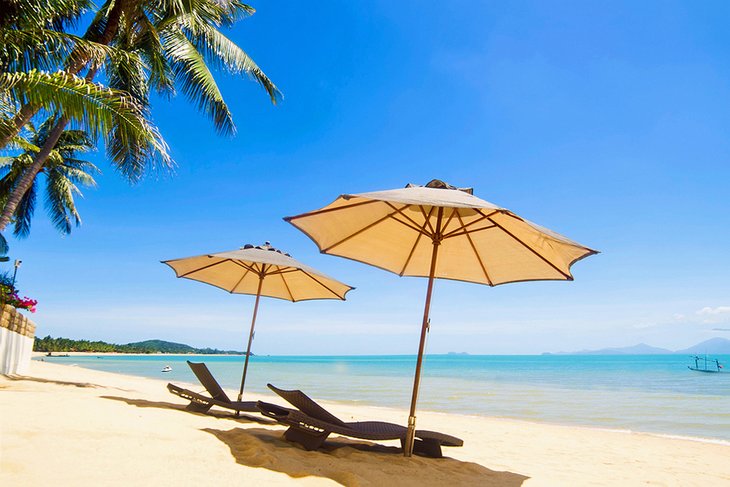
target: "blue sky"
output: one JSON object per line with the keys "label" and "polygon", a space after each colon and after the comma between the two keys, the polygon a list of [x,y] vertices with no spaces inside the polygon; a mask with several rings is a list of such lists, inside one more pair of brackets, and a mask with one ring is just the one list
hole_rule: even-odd
{"label": "blue sky", "polygon": [[253,352],[263,354],[415,354],[426,280],[399,277],[346,259],[320,255],[310,240],[280,218],[324,206],[342,193],[395,188],[439,178],[460,186],[474,186],[475,194],[602,252],[573,266],[575,281],[510,284],[494,288],[439,280],[435,287],[428,352],[529,353],[631,345],[642,341],[676,350],[714,336],[730,337],[730,258],[728,251],[730,212],[730,35],[727,31],[728,2],[547,2],[322,1],[316,2],[254,2],[258,12],[229,32],[281,88],[286,99],[274,108],[258,85],[239,78],[220,76],[220,86],[235,116],[238,136],[223,138],[182,98],[156,101],[153,113],[178,164],[174,175],[152,175],[136,186],[127,185],[97,154],[104,173],[79,204],[84,223],[68,237],[60,237],[39,214],[29,239],[11,242],[11,258],[23,259],[17,283],[25,294],[38,299],[37,334],[125,342],[156,338],[196,345],[243,350],[254,299],[178,278],[160,260],[229,249],[267,240],[301,260],[358,288],[346,300],[296,303],[262,299]]}

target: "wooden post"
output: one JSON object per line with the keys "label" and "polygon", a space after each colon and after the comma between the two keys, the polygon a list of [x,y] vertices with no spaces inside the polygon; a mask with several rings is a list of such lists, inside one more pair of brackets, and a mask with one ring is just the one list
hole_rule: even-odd
{"label": "wooden post", "polygon": [[[262,272],[259,277],[259,281],[253,314],[249,335],[244,367],[238,399],[239,403],[242,399],[242,397],[244,388],[252,342],[259,303],[264,276],[264,272],[262,268]],[[240,414],[237,410],[236,415]]]}
{"label": "wooden post", "polygon": [[415,413],[417,404],[423,357],[427,333],[430,325],[429,321],[430,307],[433,288],[438,252],[441,241],[440,231],[443,209],[439,207],[437,218],[436,229],[436,233],[433,237],[433,247],[426,298],[424,309],[421,333],[416,367],[413,390],[408,421],[406,440],[404,446],[404,456],[408,457],[412,456],[415,436],[416,418]]}

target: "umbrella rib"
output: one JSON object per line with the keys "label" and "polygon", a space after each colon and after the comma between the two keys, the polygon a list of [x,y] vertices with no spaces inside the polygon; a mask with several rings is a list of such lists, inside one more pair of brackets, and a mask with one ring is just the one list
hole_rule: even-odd
{"label": "umbrella rib", "polygon": [[326,253],[332,249],[338,246],[352,238],[368,230],[374,226],[392,217],[393,214],[397,212],[397,210],[388,214],[366,226],[355,232],[349,235],[337,242],[326,248],[321,250],[322,253]]}
{"label": "umbrella rib", "polygon": [[237,260],[231,260],[231,262],[245,269],[258,275],[261,275],[260,271],[256,268],[254,264],[247,264],[241,261]]}
{"label": "umbrella rib", "polygon": [[[442,233],[448,227],[454,216],[455,215],[459,216],[458,213],[458,208],[452,208],[452,210],[451,214],[444,225],[442,227]],[[459,219],[460,223],[464,224],[463,223],[459,217]],[[445,238],[443,234],[441,238]]]}
{"label": "umbrella rib", "polygon": [[266,274],[269,275],[278,275],[295,272],[301,269],[293,268],[286,268],[282,269],[281,267],[277,270]]}
{"label": "umbrella rib", "polygon": [[482,221],[486,219],[492,215],[496,213],[496,211],[492,212],[487,215],[482,214],[481,211],[477,210],[480,215],[482,215],[482,218],[477,219],[459,228],[455,229],[452,231],[444,235],[444,238],[448,238],[450,237],[452,233],[457,232]]}
{"label": "umbrella rib", "polygon": [[[490,286],[494,285],[488,273],[485,265],[468,231],[465,235],[472,249],[483,272]],[[460,215],[456,215],[459,221],[463,227],[463,221]]]}
{"label": "umbrella rib", "polygon": [[278,272],[278,274],[281,278],[284,285],[290,297],[292,302],[296,301],[288,285],[284,276],[284,272]]}
{"label": "umbrella rib", "polygon": [[339,298],[344,300],[344,298],[334,291],[328,286],[312,275],[308,272],[304,270],[301,271],[306,275],[323,287]]}
{"label": "umbrella rib", "polygon": [[[419,208],[423,216],[426,223],[427,224],[431,231],[431,235],[435,235],[436,231],[431,224],[430,221],[431,214],[433,213],[434,207],[432,205],[430,210],[427,215],[426,212],[423,206],[419,204]],[[425,225],[424,228],[425,230]]]}
{"label": "umbrella rib", "polygon": [[391,216],[391,219],[405,226],[410,229],[427,236],[432,236],[426,232],[424,226],[418,227],[420,226],[415,226],[408,222],[405,222],[399,219],[394,216]]}
{"label": "umbrella rib", "polygon": [[[396,218],[391,216],[394,220],[418,232],[420,232],[427,236],[432,236],[425,231],[425,225],[420,225],[414,220],[401,211],[410,205],[405,205],[399,209],[397,208],[389,202],[384,202],[389,206],[411,223],[404,222]],[[426,221],[428,221],[428,217],[426,217]],[[430,218],[430,212],[429,215]]]}
{"label": "umbrella rib", "polygon": [[231,259],[224,259],[215,263],[198,268],[187,272],[178,276],[180,278],[189,276],[189,275],[199,271],[207,269],[223,263],[231,261]]}
{"label": "umbrella rib", "polygon": [[465,235],[471,234],[482,231],[487,230],[494,228],[497,228],[496,225],[491,225],[489,226],[470,230],[466,230],[456,233],[452,232],[445,236],[444,239],[462,236]]}
{"label": "umbrella rib", "polygon": [[241,283],[250,271],[249,269],[246,269],[246,273],[245,271],[242,276],[238,282],[236,284],[229,292],[232,294]]}
{"label": "umbrella rib", "polygon": [[559,268],[553,263],[530,246],[526,243],[510,232],[501,225],[490,218],[488,219],[508,235],[546,263],[562,275],[568,280],[573,280],[573,277],[569,274],[567,274]]}
{"label": "umbrella rib", "polygon": [[[417,246],[419,242],[421,237],[425,234],[425,230],[418,233],[417,234],[416,239],[412,248],[404,265],[399,274],[401,276],[403,276],[407,267],[408,266]],[[425,221],[424,223],[424,230],[425,228]]]}
{"label": "umbrella rib", "polygon": [[381,200],[367,200],[365,201],[359,202],[347,205],[340,206],[335,208],[327,208],[313,211],[294,216],[288,217],[284,217],[284,221],[290,222],[294,220],[306,217],[314,216],[325,213],[338,210],[347,209],[367,204],[375,203]]}

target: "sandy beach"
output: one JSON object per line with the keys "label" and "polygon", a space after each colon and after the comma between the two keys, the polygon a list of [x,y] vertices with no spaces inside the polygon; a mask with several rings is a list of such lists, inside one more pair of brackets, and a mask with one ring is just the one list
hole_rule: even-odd
{"label": "sandy beach", "polygon": [[[4,485],[194,485],[213,481],[227,485],[492,485],[496,486],[617,485],[730,485],[730,470],[727,466],[730,446],[643,434],[533,423],[512,420],[423,412],[419,416],[420,428],[447,432],[464,439],[464,447],[445,449],[443,460],[418,457],[407,459],[397,452],[397,442],[361,443],[332,435],[324,450],[307,452],[282,440],[283,428],[257,417],[234,419],[223,410],[211,415],[187,413],[184,401],[166,391],[165,382],[34,361],[27,376],[12,377],[0,376],[0,413],[3,419],[0,434],[0,483]],[[323,402],[326,407],[343,419],[402,421],[403,411]],[[279,402],[274,396],[252,395],[248,398]]]}

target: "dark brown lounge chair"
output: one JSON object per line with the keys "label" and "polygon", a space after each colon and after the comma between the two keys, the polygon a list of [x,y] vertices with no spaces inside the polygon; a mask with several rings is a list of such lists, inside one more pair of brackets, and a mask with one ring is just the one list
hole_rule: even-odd
{"label": "dark brown lounge chair", "polygon": [[[396,424],[376,421],[354,422],[344,422],[327,411],[301,391],[297,390],[286,391],[267,384],[270,389],[298,409],[291,409],[260,401],[256,404],[261,413],[289,427],[285,434],[285,439],[299,444],[308,450],[315,450],[321,446],[330,433],[366,440],[401,440],[401,447],[404,446],[407,428]],[[440,433],[422,430],[416,430],[415,437],[414,452],[427,456],[439,458],[442,456],[441,446],[462,446],[464,440]]]}
{"label": "dark brown lounge chair", "polygon": [[237,415],[240,412],[258,412],[256,401],[231,401],[204,363],[195,363],[187,361],[189,366],[200,382],[211,396],[207,396],[182,388],[171,383],[168,383],[167,387],[170,392],[190,401],[191,402],[185,409],[196,412],[206,412],[214,405],[223,408],[235,411]]}

